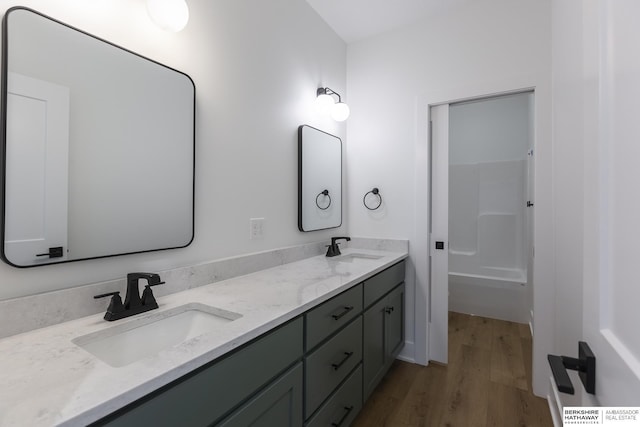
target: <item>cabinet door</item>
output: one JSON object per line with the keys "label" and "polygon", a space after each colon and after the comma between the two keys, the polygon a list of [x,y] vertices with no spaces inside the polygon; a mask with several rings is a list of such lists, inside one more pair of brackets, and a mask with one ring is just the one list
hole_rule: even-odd
{"label": "cabinet door", "polygon": [[125,427],[136,427],[150,425],[157,427],[197,427],[209,425],[227,414],[258,390],[265,386],[302,356],[303,338],[303,323],[301,317],[271,332],[224,358],[206,367],[189,374],[164,388],[147,396],[125,408],[95,423],[94,426]]}
{"label": "cabinet door", "polygon": [[385,349],[386,365],[390,366],[402,349],[404,345],[404,303],[405,285],[402,284],[389,293],[385,299],[386,303],[385,308]]}
{"label": "cabinet door", "polygon": [[385,308],[387,300],[384,298],[365,311],[363,318],[364,325],[363,332],[363,397],[365,402],[384,374],[385,372],[385,319],[386,315]]}
{"label": "cabinet door", "polygon": [[387,371],[404,346],[404,292],[405,286],[403,282],[364,313],[363,348],[363,372],[364,401],[368,398]]}
{"label": "cabinet door", "polygon": [[216,426],[223,427],[243,427],[247,426],[258,427],[297,427],[302,426],[303,419],[302,410],[302,388],[303,374],[302,363],[300,363],[278,379]]}

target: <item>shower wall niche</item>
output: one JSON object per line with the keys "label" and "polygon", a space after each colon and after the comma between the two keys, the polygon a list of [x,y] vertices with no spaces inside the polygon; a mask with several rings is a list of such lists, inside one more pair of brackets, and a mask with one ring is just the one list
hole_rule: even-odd
{"label": "shower wall niche", "polygon": [[532,119],[533,93],[518,94],[455,104],[450,106],[449,151],[449,269],[450,310],[519,322],[528,322],[530,305],[527,289],[527,267],[529,254],[527,208],[528,151],[532,145]]}

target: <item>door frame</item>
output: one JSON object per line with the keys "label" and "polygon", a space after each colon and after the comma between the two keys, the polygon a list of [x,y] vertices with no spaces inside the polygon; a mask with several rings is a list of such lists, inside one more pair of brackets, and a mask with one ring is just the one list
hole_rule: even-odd
{"label": "door frame", "polygon": [[[552,171],[551,122],[551,83],[549,73],[542,72],[513,76],[490,82],[478,82],[470,85],[449,88],[416,96],[414,142],[415,162],[415,219],[414,235],[410,249],[410,256],[414,260],[415,276],[415,317],[414,362],[428,366],[429,360],[430,277],[429,258],[429,229],[430,219],[429,202],[431,198],[429,177],[431,172],[430,158],[429,121],[429,110],[431,106],[479,98],[483,98],[518,92],[533,91],[535,95],[535,107],[534,144],[536,155],[536,170],[541,171]],[[536,173],[535,178],[535,191],[536,209],[534,213],[535,230],[533,240],[537,250],[533,269],[538,285],[534,288],[533,303],[533,329],[536,333],[533,348],[533,386],[535,395],[547,397],[549,369],[546,362],[546,355],[553,350],[553,317],[555,310],[555,285],[553,280],[552,173]]]}
{"label": "door frame", "polygon": [[[638,78],[631,83],[622,76],[634,74],[640,61],[625,62],[620,59],[631,50],[635,50],[635,44],[629,36],[629,27],[636,29],[629,9],[640,10],[638,3],[622,2],[586,3],[583,12],[583,57],[584,71],[582,84],[584,101],[583,105],[584,183],[583,260],[582,335],[595,354],[597,362],[595,394],[582,393],[582,406],[636,406],[640,390],[640,360],[633,347],[629,348],[625,343],[636,331],[624,330],[630,318],[615,318],[614,314],[629,312],[631,307],[618,307],[615,302],[633,297],[623,288],[618,290],[615,282],[636,283],[633,255],[637,254],[636,243],[626,236],[628,228],[637,225],[626,214],[631,210],[637,210],[637,205],[626,206],[615,199],[627,199],[629,186],[617,185],[628,180],[628,176],[621,177],[615,173],[636,166],[623,163],[622,158],[634,159],[634,153],[625,144],[634,144],[639,130],[634,119],[622,114],[631,99],[637,100]],[[619,254],[632,253],[628,259]],[[578,383],[573,387],[583,387]]]}
{"label": "door frame", "polygon": [[[448,174],[450,164],[448,156],[449,148],[449,127],[450,123],[449,108],[455,104],[490,100],[512,95],[529,94],[533,95],[533,110],[535,110],[535,90],[526,89],[509,91],[505,93],[481,96],[431,105],[429,109],[429,114],[430,180],[429,215],[430,220],[429,229],[429,235],[431,239],[444,240],[444,253],[440,253],[435,247],[433,241],[429,242],[430,288],[430,314],[431,332],[429,336],[429,359],[444,364],[448,363],[448,300],[449,290],[447,278],[448,272],[448,258],[449,234],[442,229],[448,226],[449,212],[448,205],[445,211],[441,208],[434,210],[434,201],[448,204],[448,194],[442,195],[445,186],[447,194],[449,189],[448,177],[440,174]],[[529,216],[527,209],[525,219],[527,225],[526,240],[527,248],[531,248],[533,237],[530,227],[534,227],[534,219]],[[530,172],[531,162],[527,162],[527,187],[525,196],[531,200],[535,200],[534,195],[528,195],[532,184],[535,191],[535,183],[528,182],[531,172],[535,180],[535,162]],[[533,272],[529,271],[531,253],[527,258],[527,277],[529,286],[533,287]],[[435,257],[446,256],[443,260],[437,261],[438,269],[433,268]],[[448,127],[438,131],[436,136],[435,123]],[[439,110],[438,116],[434,115],[434,111],[444,106],[448,111]],[[529,325],[532,330],[533,318],[529,315]],[[438,285],[435,281],[441,281],[447,283]],[[535,131],[531,141],[535,144]],[[434,325],[434,319],[438,319],[438,325]],[[442,146],[436,143],[440,138]],[[444,167],[437,164],[446,163]],[[435,212],[440,212],[436,217]]]}

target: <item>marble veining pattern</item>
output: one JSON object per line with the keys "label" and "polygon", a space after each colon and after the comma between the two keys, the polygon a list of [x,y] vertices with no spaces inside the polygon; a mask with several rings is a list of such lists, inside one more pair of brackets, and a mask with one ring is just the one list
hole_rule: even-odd
{"label": "marble veining pattern", "polygon": [[[126,287],[126,279],[120,279],[90,284],[83,286],[19,298],[0,301],[0,338],[6,337],[98,313],[105,311],[108,304],[108,299],[94,300],[94,295],[120,290],[123,298]],[[306,244],[206,262],[197,265],[178,268],[159,272],[166,285],[154,289],[154,294],[159,297],[206,285],[242,275],[300,260],[323,253],[325,241]],[[21,319],[17,323],[14,319]]]}
{"label": "marble veining pattern", "polygon": [[[113,368],[71,342],[75,338],[113,327],[114,323],[104,322],[101,313],[6,338],[0,340],[0,425],[27,425],[38,426],[61,425],[84,425],[96,420],[199,367],[321,303],[406,257],[408,252],[406,247],[400,251],[384,251],[365,249],[344,249],[345,254],[356,252],[382,256],[378,259],[359,259],[355,262],[344,262],[339,259],[317,256],[164,296],[158,297],[159,309],[117,322],[126,322],[194,302],[242,314],[241,318],[225,324],[218,329],[162,351],[158,354],[118,368]],[[175,281],[188,279],[182,273],[176,273]]]}

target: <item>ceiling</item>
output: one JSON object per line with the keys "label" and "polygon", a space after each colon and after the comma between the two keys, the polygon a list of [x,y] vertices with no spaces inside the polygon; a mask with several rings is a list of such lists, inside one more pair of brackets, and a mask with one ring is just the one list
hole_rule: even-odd
{"label": "ceiling", "polygon": [[411,24],[415,22],[437,14],[443,10],[451,8],[468,0],[306,0],[309,5],[323,18],[346,43],[350,43],[367,38],[398,28]]}

